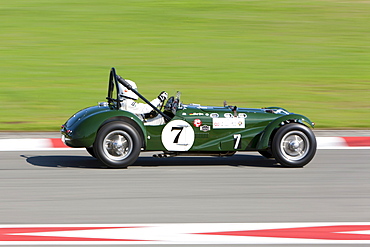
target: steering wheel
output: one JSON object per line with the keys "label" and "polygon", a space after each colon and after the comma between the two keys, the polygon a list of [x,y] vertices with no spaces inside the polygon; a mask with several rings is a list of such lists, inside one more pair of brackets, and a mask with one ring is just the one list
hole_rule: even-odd
{"label": "steering wheel", "polygon": [[173,96],[171,96],[167,101],[164,107],[164,109],[166,112],[170,112],[174,115],[176,115],[177,109],[179,105],[179,99],[178,95],[176,98]]}
{"label": "steering wheel", "polygon": [[172,111],[172,108],[174,100],[174,96],[171,96],[167,101],[164,107],[164,110],[167,111]]}

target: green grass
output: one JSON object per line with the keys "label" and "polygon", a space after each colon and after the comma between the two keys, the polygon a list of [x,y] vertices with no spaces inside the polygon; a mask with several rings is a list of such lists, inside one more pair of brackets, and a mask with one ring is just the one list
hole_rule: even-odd
{"label": "green grass", "polygon": [[370,1],[328,0],[268,0],[264,1],[246,0],[160,0],[139,0],[112,1],[84,0],[77,1],[65,0],[20,0],[8,1],[0,0],[0,126],[0,130],[44,130],[57,131],[67,118],[80,109],[105,100],[109,68],[115,67],[120,75],[137,83],[141,93],[149,98],[156,97],[159,92],[166,89],[170,94],[180,89],[184,103],[199,103],[205,105],[222,105],[223,101],[242,107],[257,107],[280,106],[294,112],[306,115],[321,128],[370,128]]}

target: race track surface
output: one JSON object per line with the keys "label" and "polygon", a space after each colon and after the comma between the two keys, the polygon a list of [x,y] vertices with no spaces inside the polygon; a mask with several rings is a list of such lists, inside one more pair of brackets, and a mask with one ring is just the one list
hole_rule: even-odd
{"label": "race track surface", "polygon": [[135,164],[127,169],[107,169],[83,150],[0,152],[0,216],[2,225],[15,224],[141,224],[164,223],[272,223],[305,222],[370,222],[370,199],[369,194],[370,154],[369,150],[345,149],[347,150],[318,150],[315,159],[305,167],[296,169],[280,167],[274,160],[265,159],[257,153],[238,153],[234,156],[225,158],[213,157],[178,157],[161,159],[151,157],[153,153],[143,153]]}

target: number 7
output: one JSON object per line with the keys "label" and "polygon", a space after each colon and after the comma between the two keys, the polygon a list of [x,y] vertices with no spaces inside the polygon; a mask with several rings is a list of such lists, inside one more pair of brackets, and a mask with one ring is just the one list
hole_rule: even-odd
{"label": "number 7", "polygon": [[240,143],[241,139],[241,134],[235,134],[234,137],[234,149],[240,149],[241,147],[241,141]]}
{"label": "number 7", "polygon": [[176,137],[175,138],[173,143],[178,143],[180,135],[184,127],[172,127],[171,132],[174,130],[180,130]]}

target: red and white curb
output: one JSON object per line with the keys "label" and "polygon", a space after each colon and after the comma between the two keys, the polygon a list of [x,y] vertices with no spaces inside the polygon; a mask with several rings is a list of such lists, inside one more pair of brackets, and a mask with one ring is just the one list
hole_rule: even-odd
{"label": "red and white curb", "polygon": [[67,146],[66,146],[60,138],[44,138],[46,139],[40,138],[41,139],[35,138],[31,138],[33,139],[0,139],[0,151],[44,151],[62,149],[62,150],[67,149],[71,149]]}
{"label": "red and white curb", "polygon": [[[41,151],[56,150],[60,150],[71,149],[64,144],[61,139],[57,138],[47,138],[43,139],[0,139],[0,151],[32,151],[36,150]],[[316,137],[317,139],[318,149],[370,149],[370,136],[365,136],[361,137]]]}
{"label": "red and white curb", "polygon": [[370,136],[363,136],[361,137],[316,137],[318,146],[316,147],[319,149],[370,149]]}
{"label": "red and white curb", "polygon": [[181,244],[190,245],[213,244],[241,245],[262,244],[370,244],[370,222],[349,222],[345,223],[196,223],[174,224],[136,224],[80,225],[76,224],[70,225],[0,225],[0,245],[90,245],[94,244],[107,245],[161,245],[170,244],[174,245]]}

